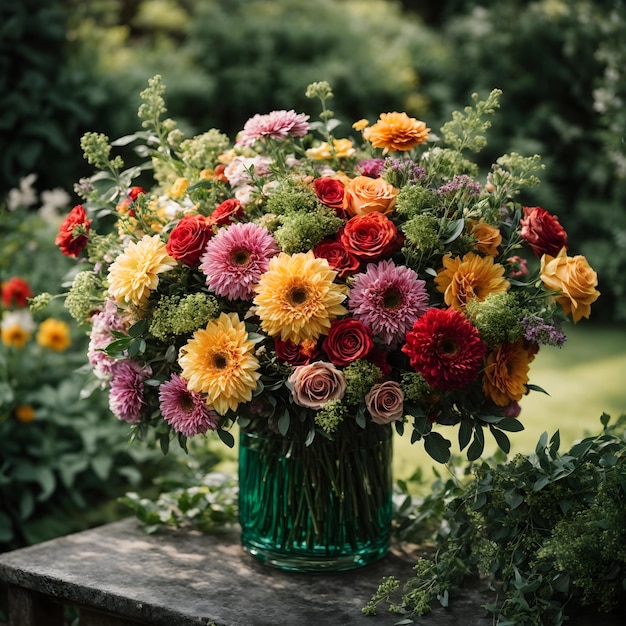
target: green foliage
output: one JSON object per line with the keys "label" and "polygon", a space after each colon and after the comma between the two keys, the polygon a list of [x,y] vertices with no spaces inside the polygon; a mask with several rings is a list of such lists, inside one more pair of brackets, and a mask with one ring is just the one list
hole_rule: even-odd
{"label": "green foliage", "polygon": [[236,478],[223,474],[202,472],[197,469],[182,477],[161,482],[161,486],[164,490],[154,499],[143,497],[135,492],[130,492],[120,499],[121,503],[130,509],[142,524],[145,532],[151,534],[164,528],[190,526],[207,533],[223,531],[227,527],[235,525],[238,519],[238,484]]}
{"label": "green foliage", "polygon": [[433,601],[445,605],[467,577],[481,576],[497,594],[487,607],[499,625],[536,626],[560,626],[566,619],[566,605],[572,599],[602,611],[610,610],[617,602],[626,579],[626,529],[623,524],[626,513],[626,414],[611,424],[609,415],[601,416],[602,431],[575,444],[566,453],[559,453],[559,431],[549,439],[545,432],[539,440],[534,454],[517,456],[506,462],[487,461],[465,468],[465,478],[454,476],[445,481],[439,479],[422,503],[412,508],[410,495],[406,498],[397,516],[399,537],[423,541],[422,521],[441,521],[433,541],[437,557],[420,559],[414,569],[416,575],[401,586],[387,579],[363,611],[371,614],[382,601],[389,602],[391,611],[406,615],[422,615],[430,611]]}
{"label": "green foliage", "polygon": [[[163,461],[158,452],[128,446],[127,427],[109,416],[106,393],[96,388],[85,398],[87,378],[82,368],[86,360],[86,338],[83,330],[73,325],[60,300],[53,300],[42,310],[33,310],[32,317],[35,328],[45,319],[57,319],[67,324],[71,343],[69,348],[58,352],[40,344],[33,335],[22,347],[0,344],[0,551],[34,543],[102,522],[119,513],[104,505],[133,485],[136,489],[144,485],[145,479]],[[58,191],[41,193],[44,205],[32,211],[39,198],[31,186],[35,177],[30,177],[10,194],[11,210],[1,205],[2,243],[0,250],[0,283],[15,276],[23,279],[38,297],[53,284],[59,284],[76,263],[61,254],[53,242],[61,220],[58,210],[66,211],[69,196]],[[27,408],[26,417],[19,412]]]}

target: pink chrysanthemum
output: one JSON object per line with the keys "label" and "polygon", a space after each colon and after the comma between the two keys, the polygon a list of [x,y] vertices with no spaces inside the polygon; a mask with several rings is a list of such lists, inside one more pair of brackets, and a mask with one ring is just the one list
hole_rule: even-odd
{"label": "pink chrysanthemum", "polygon": [[209,430],[216,430],[218,423],[218,415],[206,406],[205,401],[200,393],[188,390],[186,381],[176,374],[172,374],[170,380],[162,384],[159,389],[159,400],[161,413],[166,421],[177,431],[189,437],[205,433]]}
{"label": "pink chrysanthemum", "polygon": [[117,418],[132,424],[139,422],[141,409],[144,404],[144,380],[152,373],[149,368],[143,369],[132,360],[116,361],[111,368],[111,375],[109,401],[109,408]]}
{"label": "pink chrysanthemum", "polygon": [[406,342],[401,350],[409,356],[410,364],[415,370],[423,375],[427,383],[433,387],[445,391],[463,388],[477,378],[484,361],[487,350],[485,342],[481,339],[477,329],[462,313],[452,308],[442,309],[431,308],[416,321],[412,329],[406,335]]}
{"label": "pink chrysanthemum", "polygon": [[256,141],[264,138],[279,139],[284,139],[288,137],[302,137],[308,132],[309,128],[308,120],[310,116],[303,114],[298,114],[293,110],[277,110],[265,115],[256,114],[245,123],[244,128],[240,133],[236,143],[240,145],[252,147]]}
{"label": "pink chrysanthemum", "polygon": [[90,339],[87,351],[87,357],[94,370],[95,375],[99,378],[108,378],[111,374],[111,369],[115,361],[104,352],[104,348],[114,341],[112,331],[126,331],[128,327],[127,323],[118,313],[117,305],[111,300],[107,300],[103,310],[95,314],[92,318],[92,328],[90,334]]}
{"label": "pink chrysanthemum", "polygon": [[394,345],[402,340],[417,318],[424,314],[428,305],[428,296],[425,284],[412,269],[404,266],[397,266],[390,260],[385,260],[375,264],[368,264],[365,273],[356,275],[351,292],[348,306],[354,316],[372,329],[386,344]]}
{"label": "pink chrysanthemum", "polygon": [[251,300],[253,296],[253,287],[263,273],[267,271],[269,264],[269,259],[277,255],[280,251],[274,239],[264,227],[251,223],[238,223],[222,229],[208,242],[205,252],[201,258],[200,270],[206,275],[206,285],[218,295],[232,299]]}

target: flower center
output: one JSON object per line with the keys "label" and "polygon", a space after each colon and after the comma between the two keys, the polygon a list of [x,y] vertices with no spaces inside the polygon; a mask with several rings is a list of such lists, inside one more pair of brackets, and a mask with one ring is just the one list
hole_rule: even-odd
{"label": "flower center", "polygon": [[307,300],[307,291],[305,287],[301,286],[294,286],[288,291],[287,298],[290,304],[298,306],[304,304]]}
{"label": "flower center", "polygon": [[190,394],[183,394],[180,400],[180,409],[186,413],[190,413],[194,408],[194,403],[192,398]]}
{"label": "flower center", "polygon": [[458,342],[454,340],[449,338],[444,338],[439,344],[439,349],[440,353],[451,356],[453,356],[457,354],[459,346],[458,347]]}
{"label": "flower center", "polygon": [[214,354],[212,360],[212,365],[217,369],[222,370],[227,368],[228,362],[227,356],[223,353],[217,352],[219,353]]}
{"label": "flower center", "polygon": [[396,310],[400,308],[403,302],[402,294],[397,287],[393,287],[386,290],[383,294],[383,307],[386,309]]}
{"label": "flower center", "polygon": [[230,255],[230,259],[235,265],[239,266],[244,267],[248,265],[250,260],[250,251],[244,248],[234,249]]}

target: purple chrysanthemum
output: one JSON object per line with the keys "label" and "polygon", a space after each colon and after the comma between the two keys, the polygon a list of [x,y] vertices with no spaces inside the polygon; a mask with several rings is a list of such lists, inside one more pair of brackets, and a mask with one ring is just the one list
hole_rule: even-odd
{"label": "purple chrysanthemum", "polygon": [[393,345],[404,339],[406,332],[412,328],[414,321],[426,312],[428,304],[428,296],[425,284],[412,269],[404,266],[397,266],[390,260],[385,260],[375,264],[368,264],[365,273],[356,275],[351,291],[348,305],[354,317],[370,327],[386,344]]}
{"label": "purple chrysanthemum", "polygon": [[218,295],[232,299],[250,300],[253,296],[253,287],[263,273],[267,271],[270,258],[277,255],[280,251],[273,237],[264,227],[251,223],[238,223],[222,229],[208,242],[205,252],[201,258],[200,270],[206,275],[206,285]]}
{"label": "purple chrysanthemum", "polygon": [[310,116],[303,114],[298,114],[293,110],[277,110],[265,115],[256,114],[245,123],[244,128],[240,133],[237,139],[237,144],[245,146],[252,147],[256,141],[264,138],[279,139],[285,139],[288,137],[302,137],[308,132],[309,128],[308,120]]}
{"label": "purple chrysanthemum", "polygon": [[144,369],[130,360],[123,360],[114,362],[111,368],[111,375],[109,399],[109,408],[117,418],[132,424],[139,422],[141,409],[144,404],[144,380],[152,373],[149,368]]}
{"label": "purple chrysanthemum", "polygon": [[170,380],[162,384],[159,389],[160,410],[165,420],[177,431],[188,437],[206,433],[207,430],[216,430],[218,423],[218,415],[206,406],[205,401],[199,393],[188,390],[186,381],[176,374],[172,374]]}

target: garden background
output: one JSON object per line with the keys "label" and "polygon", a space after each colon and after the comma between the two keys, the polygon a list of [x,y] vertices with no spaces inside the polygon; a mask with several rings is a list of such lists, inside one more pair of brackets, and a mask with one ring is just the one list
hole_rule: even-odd
{"label": "garden background", "polygon": [[[617,417],[626,411],[626,108],[626,8],[621,0],[508,0],[389,1],[385,0],[24,0],[0,4],[0,281],[20,275],[35,293],[58,291],[72,265],[53,245],[59,222],[76,200],[72,185],[93,172],[83,159],[78,141],[86,130],[116,138],[136,130],[140,92],[155,73],[163,76],[169,113],[190,136],[214,126],[233,136],[250,116],[281,108],[308,111],[305,87],[315,81],[328,80],[336,96],[336,117],[346,124],[387,111],[405,111],[437,131],[452,111],[465,107],[474,91],[483,97],[494,88],[502,89],[501,107],[487,136],[488,144],[480,156],[485,167],[505,152],[543,155],[542,185],[527,192],[524,205],[540,205],[561,218],[573,249],[585,255],[599,275],[601,298],[592,306],[592,319],[567,328],[568,340],[563,349],[545,347],[531,368],[532,381],[551,395],[532,393],[522,404],[525,432],[514,435],[512,452],[530,453],[542,432],[560,431],[564,444],[597,430],[602,411]],[[169,455],[127,442],[127,427],[109,415],[106,398],[96,388],[87,400],[80,396],[86,381],[86,338],[57,302],[47,313],[71,324],[72,346],[59,354],[31,340],[21,351],[0,346],[0,551],[10,549],[107,521],[127,512],[115,499],[130,489],[153,495],[169,485],[193,481],[197,474],[217,467],[233,469],[222,445],[194,445],[191,456]],[[401,440],[396,447],[396,477],[431,476],[431,462],[420,447]],[[17,405],[33,406],[35,419],[17,419]]]}

